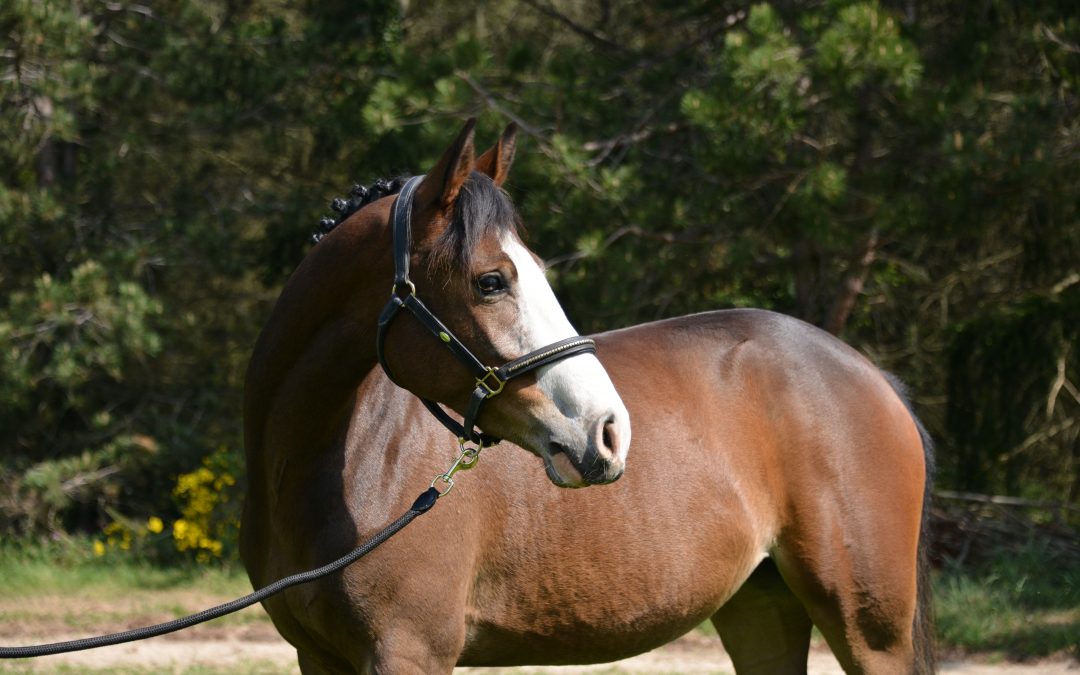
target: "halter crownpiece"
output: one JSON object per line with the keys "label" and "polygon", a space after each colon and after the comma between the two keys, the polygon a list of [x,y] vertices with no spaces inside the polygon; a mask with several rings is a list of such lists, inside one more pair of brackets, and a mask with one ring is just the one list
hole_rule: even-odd
{"label": "halter crownpiece", "polygon": [[463,443],[468,441],[483,447],[497,444],[501,439],[474,429],[476,421],[484,402],[500,393],[508,380],[562,359],[586,353],[595,353],[595,342],[588,337],[575,336],[558,341],[528,353],[497,368],[486,366],[431,312],[417,296],[415,286],[409,278],[409,266],[411,247],[411,219],[414,193],[424,176],[416,176],[408,180],[402,188],[392,208],[391,219],[395,273],[391,296],[379,318],[376,345],[378,359],[385,373],[396,385],[401,386],[392,373],[385,356],[386,333],[392,320],[405,308],[474,375],[476,386],[471,395],[463,421],[459,423],[436,402],[420,397],[422,402],[433,415]]}

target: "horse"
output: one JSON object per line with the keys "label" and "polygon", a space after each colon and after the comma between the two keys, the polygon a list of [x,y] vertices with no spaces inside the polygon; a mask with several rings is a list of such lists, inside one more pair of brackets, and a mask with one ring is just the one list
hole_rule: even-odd
{"label": "horse", "polygon": [[[541,260],[522,243],[520,217],[503,188],[517,145],[513,124],[488,151],[476,157],[471,119],[406,199],[398,191],[359,207],[315,244],[289,279],[254,348],[245,382],[244,414],[247,490],[241,530],[241,556],[254,586],[334,560],[401,512],[430,484],[448,492],[443,468],[457,455],[473,467],[429,514],[341,573],[287,591],[263,603],[276,628],[296,649],[302,673],[450,673],[454,667],[603,663],[653,650],[710,619],[739,673],[805,673],[812,626],[816,626],[848,673],[928,673],[934,670],[924,511],[931,465],[931,444],[898,384],[843,341],[797,319],[760,309],[718,310],[619,329],[585,338],[586,347],[507,381],[480,375],[446,344],[449,334],[483,364],[504,362],[577,337],[546,280]],[[384,308],[420,297],[441,326]],[[407,242],[395,245],[393,219],[404,208]],[[461,430],[469,414],[488,437]]]}

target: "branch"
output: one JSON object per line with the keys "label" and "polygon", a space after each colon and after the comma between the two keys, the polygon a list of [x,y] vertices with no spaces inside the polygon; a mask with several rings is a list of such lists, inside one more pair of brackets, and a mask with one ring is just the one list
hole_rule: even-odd
{"label": "branch", "polygon": [[934,490],[934,497],[959,501],[1025,508],[1032,508],[1052,510],[1068,510],[1080,512],[1080,508],[1066,503],[1054,502],[1042,502],[1007,496],[991,495],[943,490]]}
{"label": "branch", "polygon": [[833,304],[825,321],[824,328],[833,335],[838,335],[845,325],[853,309],[858,296],[862,293],[869,270],[876,258],[876,254],[879,238],[878,231],[874,227],[861,248],[861,252],[852,263],[845,277],[839,294]]}
{"label": "branch", "polygon": [[604,161],[614,150],[641,142],[661,133],[675,133],[687,127],[687,123],[671,123],[657,127],[643,128],[632,133],[620,134],[610,139],[603,141],[587,141],[581,147],[588,152],[600,152],[597,156],[588,161],[588,166],[594,166]]}
{"label": "branch", "polygon": [[1044,25],[1042,28],[1044,35],[1052,42],[1063,48],[1065,51],[1076,54],[1080,54],[1080,46],[1075,45],[1067,42],[1050,30],[1050,28]]}
{"label": "branch", "polygon": [[545,15],[563,24],[579,35],[600,46],[621,53],[628,52],[625,48],[605,37],[577,23],[548,4],[541,4],[535,0],[524,0],[525,4]]}
{"label": "branch", "polygon": [[1057,363],[1057,373],[1054,381],[1051,386],[1046,405],[1046,415],[1048,419],[1052,417],[1055,409],[1058,396],[1066,381],[1066,369],[1069,344],[1066,343],[1063,351],[1059,356]]}
{"label": "branch", "polygon": [[1076,272],[1074,271],[1058,282],[1051,288],[1051,293],[1054,295],[1058,295],[1071,286],[1079,282],[1080,282],[1080,272]]}
{"label": "branch", "polygon": [[78,474],[61,483],[60,488],[65,495],[72,496],[76,491],[85,486],[99,481],[117,473],[120,471],[120,467],[114,465],[88,472]]}
{"label": "branch", "polygon": [[573,263],[592,256],[602,252],[617,241],[627,236],[633,236],[643,239],[652,240],[668,244],[677,244],[699,246],[715,244],[717,240],[713,238],[696,237],[689,234],[678,234],[670,232],[654,232],[648,231],[637,225],[628,225],[618,229],[608,236],[604,240],[595,251],[582,252],[578,251],[557,256],[547,259],[544,263],[549,267],[569,263]]}
{"label": "branch", "polygon": [[463,81],[477,94],[484,100],[485,105],[502,115],[513,122],[524,132],[530,136],[538,138],[542,138],[542,134],[539,129],[529,124],[500,103],[493,94],[477,82],[467,73],[460,70],[456,70],[454,75]]}

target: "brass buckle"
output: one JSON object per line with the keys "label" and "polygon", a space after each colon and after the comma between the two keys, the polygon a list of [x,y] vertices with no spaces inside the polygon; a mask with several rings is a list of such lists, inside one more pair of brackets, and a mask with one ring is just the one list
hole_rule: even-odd
{"label": "brass buckle", "polygon": [[[465,439],[459,439],[460,453],[447,471],[436,476],[429,485],[438,491],[440,497],[445,496],[455,486],[454,476],[458,471],[467,470],[473,468],[477,462],[483,446],[467,447]],[[441,483],[445,489],[438,487]]]}
{"label": "brass buckle", "polygon": [[[477,386],[481,386],[488,392],[485,398],[490,398],[500,393],[504,388],[506,381],[500,379],[496,373],[496,369],[488,367],[485,375],[476,379]],[[488,381],[489,377],[493,379],[497,386],[492,385]]]}

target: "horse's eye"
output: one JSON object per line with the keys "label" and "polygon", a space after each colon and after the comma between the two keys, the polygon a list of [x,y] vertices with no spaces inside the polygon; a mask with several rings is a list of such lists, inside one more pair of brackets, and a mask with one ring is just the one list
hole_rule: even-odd
{"label": "horse's eye", "polygon": [[499,273],[488,273],[481,276],[477,279],[477,286],[482,295],[489,296],[499,293],[506,290],[503,278]]}

